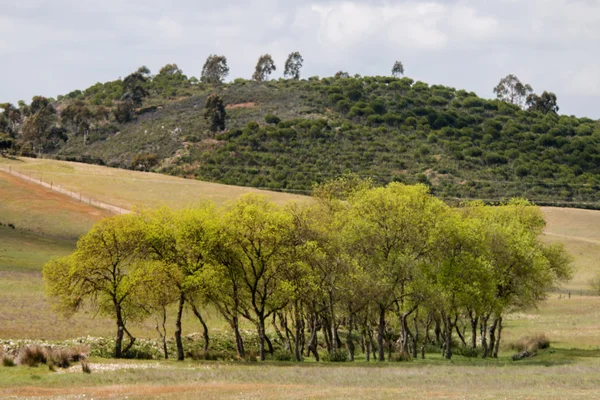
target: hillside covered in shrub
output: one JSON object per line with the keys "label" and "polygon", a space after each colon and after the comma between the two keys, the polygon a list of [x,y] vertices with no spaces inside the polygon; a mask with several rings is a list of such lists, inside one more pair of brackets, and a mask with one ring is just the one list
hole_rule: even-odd
{"label": "hillside covered in shrub", "polygon": [[[0,147],[15,152],[105,164],[116,167],[141,169],[223,183],[305,193],[310,192],[313,184],[351,172],[383,184],[395,181],[428,184],[434,194],[445,199],[470,198],[497,200],[513,196],[522,196],[542,204],[571,205],[590,208],[600,205],[600,121],[561,115],[556,110],[531,107],[527,110],[507,101],[483,99],[467,91],[395,77],[351,77],[342,72],[327,78],[252,80],[237,79],[230,83],[212,83],[205,79],[189,78],[172,63],[153,76],[144,68],[124,79],[92,86],[54,99],[34,98],[31,104],[4,105],[0,119]],[[213,131],[205,119],[205,103],[214,92],[225,107],[225,129]]]}

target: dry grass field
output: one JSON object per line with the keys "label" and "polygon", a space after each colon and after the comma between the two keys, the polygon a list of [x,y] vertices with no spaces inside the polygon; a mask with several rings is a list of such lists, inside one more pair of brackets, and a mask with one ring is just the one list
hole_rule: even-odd
{"label": "dry grass field", "polygon": [[39,159],[24,158],[17,160],[11,160],[0,157],[0,168],[9,168],[22,173],[49,182],[75,192],[79,192],[94,199],[125,208],[136,206],[154,207],[164,205],[176,208],[192,205],[203,200],[210,200],[219,205],[248,192],[261,193],[268,195],[271,199],[279,204],[283,204],[293,200],[302,201],[308,197],[303,196],[259,190],[251,188],[218,184],[157,174],[103,167],[94,165]]}
{"label": "dry grass field", "polygon": [[[551,341],[553,350],[523,362],[515,363],[509,360],[510,351],[505,349],[500,360],[475,360],[458,357],[449,362],[430,354],[427,359],[398,364],[367,364],[361,361],[351,364],[271,364],[204,362],[144,362],[92,360],[92,375],[82,374],[78,365],[65,372],[50,372],[47,367],[0,367],[0,397],[84,398],[160,398],[169,399],[216,398],[405,398],[466,399],[543,398],[552,399],[597,398],[600,385],[600,297],[588,296],[588,281],[600,268],[600,211],[543,208],[547,220],[544,241],[564,243],[574,257],[576,273],[572,281],[556,291],[538,309],[512,314],[505,319],[504,342],[508,343],[526,335],[545,333]],[[67,254],[74,249],[76,238],[88,230],[94,222],[110,214],[39,186],[0,172],[0,257],[0,339],[62,339],[88,335],[113,337],[114,323],[84,311],[68,322],[58,318],[51,310],[44,297],[40,266],[51,257]],[[31,173],[102,201],[124,207],[165,205],[181,207],[209,198],[219,204],[253,189],[220,185],[153,174],[119,170],[90,165],[42,160],[8,161],[0,157],[0,169],[9,166],[25,173]],[[155,337],[154,321],[147,321],[131,329],[137,337]],[[184,335],[201,329],[192,314],[184,319]],[[209,314],[209,326],[217,332],[226,328],[214,312]],[[307,198],[279,193],[269,193],[279,203]],[[14,224],[17,229],[7,227],[8,222]]]}

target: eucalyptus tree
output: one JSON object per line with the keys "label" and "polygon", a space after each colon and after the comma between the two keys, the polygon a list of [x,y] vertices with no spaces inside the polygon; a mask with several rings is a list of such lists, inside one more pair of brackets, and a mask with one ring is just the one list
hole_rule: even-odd
{"label": "eucalyptus tree", "polygon": [[298,51],[289,54],[285,64],[284,73],[284,77],[288,77],[292,79],[296,80],[300,79],[300,69],[302,68],[304,60],[300,53]]}
{"label": "eucalyptus tree", "polygon": [[202,69],[201,76],[201,82],[205,83],[218,84],[222,83],[229,73],[229,68],[227,64],[227,58],[224,56],[220,56],[211,54],[207,59]]}
{"label": "eucalyptus tree", "polygon": [[401,61],[396,61],[393,66],[392,71],[392,76],[397,77],[401,77],[399,76],[404,75],[404,67]]}
{"label": "eucalyptus tree", "polygon": [[260,56],[256,65],[255,70],[252,76],[252,79],[258,82],[262,82],[268,79],[271,73],[276,70],[275,64],[270,54],[265,54]]}
{"label": "eucalyptus tree", "polygon": [[522,108],[525,106],[526,99],[533,91],[532,87],[528,84],[522,83],[514,74],[510,74],[501,79],[496,87],[494,87],[493,91],[496,95],[498,99],[509,103],[517,105]]}

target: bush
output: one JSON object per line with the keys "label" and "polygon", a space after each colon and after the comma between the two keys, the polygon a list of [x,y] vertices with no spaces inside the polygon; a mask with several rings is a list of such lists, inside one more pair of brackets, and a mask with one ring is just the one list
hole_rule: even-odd
{"label": "bush", "polygon": [[57,366],[60,368],[68,368],[73,360],[73,351],[69,349],[63,348],[58,348],[47,351],[48,366]]}
{"label": "bush", "polygon": [[266,123],[277,125],[281,120],[280,118],[272,114],[266,114],[264,118]]}
{"label": "bush", "polygon": [[91,369],[87,361],[83,361],[81,362],[82,372],[84,373],[91,374]]}
{"label": "bush", "polygon": [[412,359],[411,355],[409,353],[402,351],[398,353],[394,353],[391,359],[392,361],[397,362],[404,362],[411,361]]}
{"label": "bush", "polygon": [[348,352],[342,349],[338,349],[332,353],[327,353],[327,354],[323,356],[323,361],[332,362],[347,362],[348,360]]}
{"label": "bush", "polygon": [[544,333],[533,336],[525,336],[514,342],[508,344],[508,346],[511,350],[515,350],[519,352],[528,352],[533,353],[537,351],[542,349],[546,349],[550,347],[550,341]]}
{"label": "bush", "polygon": [[472,349],[474,348],[463,346],[461,346],[454,349],[453,350],[456,355],[465,356],[463,357],[475,358],[479,357],[481,354],[481,349],[479,348]]}
{"label": "bush", "polygon": [[30,345],[32,346],[27,346],[21,349],[19,357],[19,364],[24,365],[31,367],[36,367],[40,364],[47,364],[47,355],[45,349],[40,346],[36,345]]}
{"label": "bush", "polygon": [[2,358],[2,365],[5,367],[13,367],[16,365],[14,360],[11,356],[5,355]]}
{"label": "bush", "polygon": [[272,359],[278,361],[283,361],[288,362],[293,361],[295,360],[294,356],[291,352],[285,351],[275,351],[273,355],[272,354]]}

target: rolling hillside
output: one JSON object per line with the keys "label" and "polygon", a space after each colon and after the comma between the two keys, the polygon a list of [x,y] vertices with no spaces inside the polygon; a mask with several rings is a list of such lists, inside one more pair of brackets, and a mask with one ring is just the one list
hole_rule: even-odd
{"label": "rolling hillside", "polygon": [[[49,156],[126,168],[141,169],[208,181],[304,194],[308,194],[313,184],[349,172],[371,177],[380,184],[396,181],[428,183],[436,195],[447,199],[470,198],[495,200],[517,196],[526,197],[541,204],[593,208],[600,208],[600,122],[589,119],[557,114],[554,110],[526,110],[508,102],[484,99],[463,90],[413,81],[409,78],[375,77],[337,77],[257,82],[240,79],[221,85],[200,83],[171,68],[170,75],[149,75],[142,87],[146,94],[133,114],[124,119],[118,114],[125,88],[122,81],[99,83],[85,90],[72,92],[55,100],[37,99],[10,115],[19,115],[20,123],[10,123],[9,117],[0,113],[0,127],[12,132],[14,150],[31,152],[36,146]],[[227,113],[224,132],[212,132],[203,116],[207,96],[214,92],[221,97]],[[21,133],[40,112],[48,118],[47,136],[28,141]],[[86,125],[68,116],[74,113],[87,116]],[[139,156],[150,158],[151,162],[139,162]]]}

